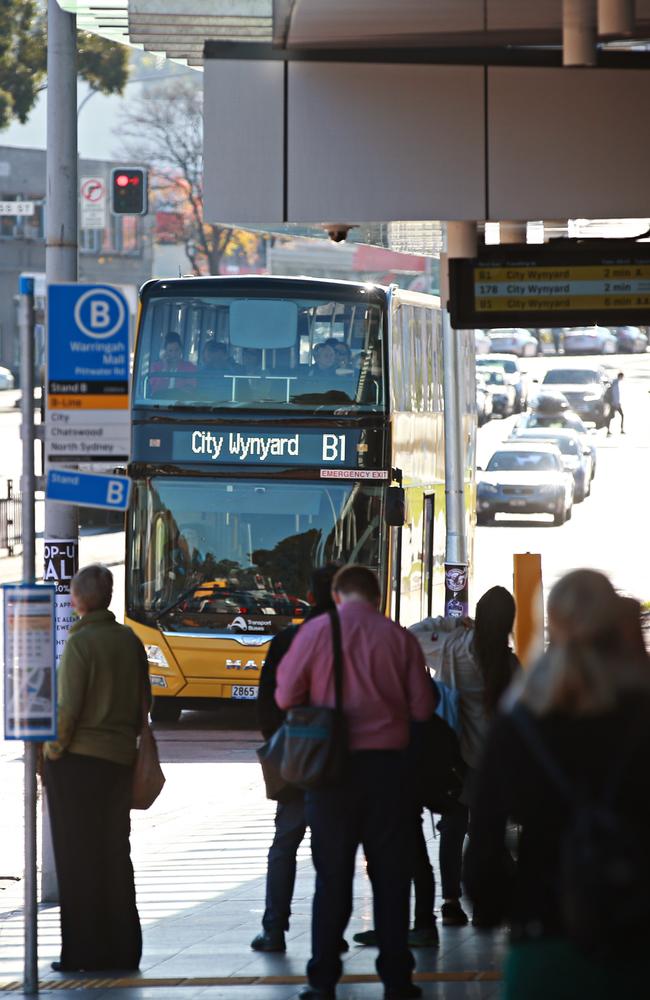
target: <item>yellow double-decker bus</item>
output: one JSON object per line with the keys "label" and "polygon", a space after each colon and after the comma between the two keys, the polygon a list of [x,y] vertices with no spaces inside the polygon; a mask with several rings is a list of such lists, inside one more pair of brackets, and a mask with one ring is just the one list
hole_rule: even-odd
{"label": "yellow double-decker bus", "polygon": [[[311,570],[327,563],[361,562],[376,571],[382,582],[386,612],[408,624],[442,606],[445,529],[441,311],[436,297],[365,284],[304,278],[212,277],[150,281],[142,290],[132,395],[132,500],[127,533],[126,618],[146,645],[154,694],[154,718],[176,720],[183,708],[208,705],[211,699],[255,699],[264,653],[274,633],[306,616]],[[473,335],[459,332],[463,347],[462,404],[465,424],[467,509],[472,508],[475,426]]]}

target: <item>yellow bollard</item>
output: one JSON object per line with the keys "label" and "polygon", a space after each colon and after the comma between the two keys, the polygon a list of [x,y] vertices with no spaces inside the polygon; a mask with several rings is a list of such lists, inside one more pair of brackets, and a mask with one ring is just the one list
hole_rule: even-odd
{"label": "yellow bollard", "polygon": [[514,555],[513,587],[516,606],[516,615],[514,629],[515,652],[524,667],[529,667],[543,651],[544,639],[544,615],[541,554],[524,553]]}

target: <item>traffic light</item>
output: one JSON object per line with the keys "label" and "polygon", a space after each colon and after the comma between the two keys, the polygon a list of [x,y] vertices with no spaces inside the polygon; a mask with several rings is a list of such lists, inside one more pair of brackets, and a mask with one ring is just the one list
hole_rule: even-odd
{"label": "traffic light", "polygon": [[148,212],[147,183],[147,171],[143,168],[118,167],[112,169],[111,182],[111,212],[115,215],[144,215]]}

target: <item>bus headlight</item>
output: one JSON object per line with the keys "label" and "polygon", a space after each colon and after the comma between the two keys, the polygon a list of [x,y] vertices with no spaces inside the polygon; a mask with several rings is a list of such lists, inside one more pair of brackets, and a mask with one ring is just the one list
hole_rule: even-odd
{"label": "bus headlight", "polygon": [[161,648],[157,645],[147,644],[145,648],[146,653],[149,663],[154,665],[159,668],[169,669],[169,664]]}

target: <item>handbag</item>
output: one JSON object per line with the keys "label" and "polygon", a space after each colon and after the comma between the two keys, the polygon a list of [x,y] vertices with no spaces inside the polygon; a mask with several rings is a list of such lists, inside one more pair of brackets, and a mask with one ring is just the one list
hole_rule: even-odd
{"label": "handbag", "polygon": [[288,798],[291,792],[295,792],[294,788],[283,778],[281,770],[285,746],[286,731],[283,723],[262,746],[255,751],[261,766],[266,790],[266,797],[271,800],[278,801]]}
{"label": "handbag", "polygon": [[165,783],[165,777],[160,764],[156,740],[149,722],[144,685],[143,685],[141,706],[142,722],[133,774],[131,809],[147,810],[158,797]]}
{"label": "handbag", "polygon": [[431,812],[442,815],[451,810],[457,803],[463,790],[467,766],[462,759],[458,736],[439,714],[435,712],[428,720],[411,723],[411,741],[409,749],[410,769],[413,780],[413,790],[417,807],[427,807]]}
{"label": "handbag", "polygon": [[329,611],[332,639],[335,694],[335,708],[308,706],[293,707],[288,711],[284,725],[284,744],[281,766],[281,774],[285,781],[304,790],[309,790],[336,783],[342,778],[347,754],[347,738],[343,708],[343,662],[339,616],[334,608]]}

